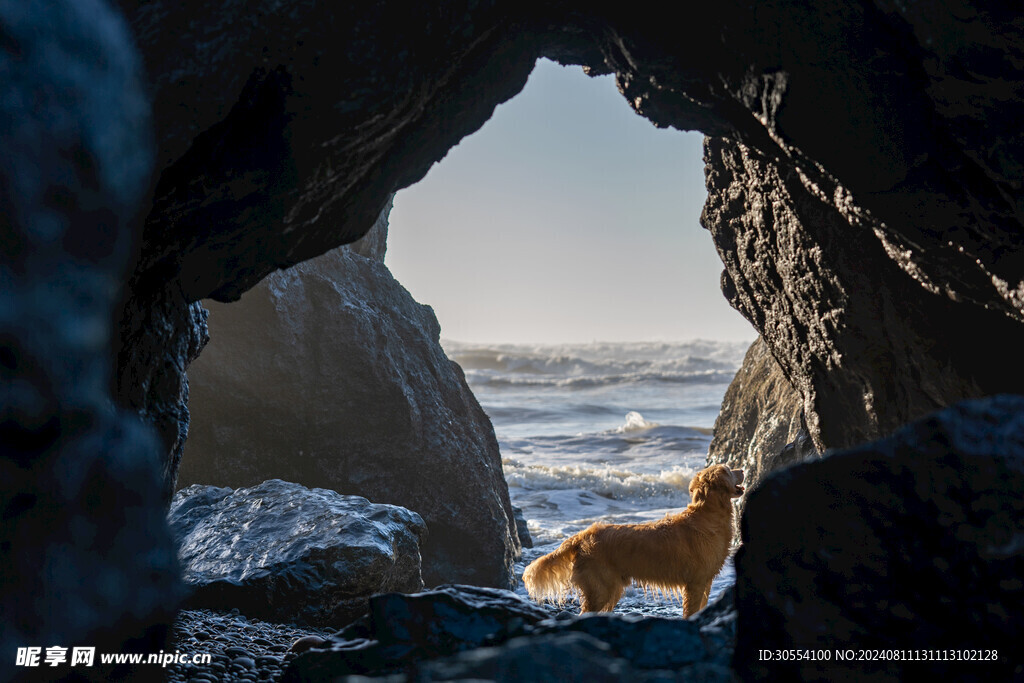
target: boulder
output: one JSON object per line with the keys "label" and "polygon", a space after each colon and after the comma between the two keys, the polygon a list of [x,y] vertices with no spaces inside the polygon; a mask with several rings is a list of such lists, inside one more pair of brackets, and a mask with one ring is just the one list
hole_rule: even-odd
{"label": "boulder", "polygon": [[311,489],[289,482],[270,480],[253,487],[235,489],[195,485],[176,493],[169,515],[170,526],[178,542],[185,583],[193,591],[188,601],[190,607],[226,610],[236,608],[248,616],[285,623],[297,623],[315,626],[343,626],[365,612],[371,594],[393,591],[414,591],[422,589],[419,544],[426,531],[421,517],[397,506],[375,504],[357,496],[345,496],[326,489]]}
{"label": "boulder", "polygon": [[416,302],[381,263],[344,248],[270,276],[233,305],[210,303],[211,342],[190,370],[192,418],[191,431],[179,475],[179,485],[250,486],[273,477],[410,508],[423,516],[430,532],[422,546],[424,579],[429,586],[453,581],[502,587],[513,584],[512,564],[521,550],[493,427],[468,387],[460,368],[447,358],[439,343],[439,326],[431,309]]}
{"label": "boulder", "polygon": [[[160,462],[156,437],[132,412],[115,409],[111,388],[115,326],[125,274],[138,245],[134,221],[148,187],[152,167],[151,122],[138,56],[124,21],[102,0],[52,0],[48,2],[0,2],[0,252],[0,569],[0,681],[41,672],[15,665],[19,648],[36,647],[43,661],[46,647],[88,645],[100,652],[156,652],[165,647],[168,629],[182,593],[173,546],[160,501]],[[129,668],[101,665],[98,656],[94,667],[77,670],[83,680],[110,680],[138,673]],[[74,673],[64,664],[43,674],[63,678]]]}
{"label": "boulder", "polygon": [[[1010,680],[1024,675],[1018,646],[1024,636],[1024,500],[1024,396],[1003,396],[964,402],[903,428],[890,438],[775,472],[750,496],[742,525],[742,545],[736,556],[738,630],[734,666],[743,680],[903,680],[921,676],[938,680]],[[767,661],[758,653],[776,650],[828,650],[832,661]],[[866,661],[836,662],[835,651],[852,649],[926,653]],[[974,661],[956,662],[940,652],[966,652]],[[995,661],[982,661],[991,653],[997,654]]]}

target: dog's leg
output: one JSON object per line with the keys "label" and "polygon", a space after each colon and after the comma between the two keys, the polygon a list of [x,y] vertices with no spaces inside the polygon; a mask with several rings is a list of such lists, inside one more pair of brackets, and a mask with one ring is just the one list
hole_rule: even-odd
{"label": "dog's leg", "polygon": [[703,590],[688,584],[683,586],[683,605],[684,617],[689,618],[702,607]]}
{"label": "dog's leg", "polygon": [[704,608],[707,604],[710,592],[711,584],[711,580],[703,584],[689,584],[684,586],[683,591],[683,596],[684,616],[688,618],[698,611]]}
{"label": "dog's leg", "polygon": [[711,586],[712,581],[708,581],[704,587],[702,591],[701,598],[701,605],[697,610],[704,609],[707,605],[709,598]]}
{"label": "dog's leg", "polygon": [[625,587],[625,585],[619,585],[617,589],[613,589],[611,596],[600,609],[599,611],[611,612],[622,597]]}
{"label": "dog's leg", "polygon": [[618,601],[621,596],[622,588],[619,582],[601,572],[596,563],[577,562],[573,567],[572,582],[579,590],[581,594],[581,613],[587,612],[610,611]]}

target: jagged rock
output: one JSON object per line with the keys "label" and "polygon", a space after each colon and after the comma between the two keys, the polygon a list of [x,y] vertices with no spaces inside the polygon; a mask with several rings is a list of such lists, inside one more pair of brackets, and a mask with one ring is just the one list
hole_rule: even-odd
{"label": "jagged rock", "polygon": [[134,294],[125,305],[120,323],[120,342],[118,353],[117,401],[125,408],[137,411],[143,419],[154,427],[160,440],[161,452],[165,454],[162,464],[162,496],[165,506],[170,504],[175,488],[178,470],[190,427],[188,367],[197,357],[208,341],[207,312],[198,301],[187,305],[179,292],[163,288]]}
{"label": "jagged rock", "polygon": [[[1024,536],[1024,397],[1006,396],[964,402],[904,428],[889,438],[771,474],[760,489],[752,493],[743,522],[743,544],[736,555],[738,632],[734,665],[743,680],[834,680],[855,677],[859,680],[904,680],[915,676],[947,681],[965,675],[978,680],[1018,680],[1024,673],[1018,647],[1024,634],[1024,552],[1021,541]],[[999,661],[956,664],[945,661],[857,661],[847,664],[763,660],[757,653],[779,649],[998,650]]]}
{"label": "jagged rock", "polygon": [[800,436],[802,429],[802,405],[800,396],[785,377],[764,341],[759,338],[749,348],[742,365],[726,392],[719,415],[715,423],[707,460],[708,464],[723,464],[744,470],[746,490],[753,490],[771,470],[792,463],[782,453],[795,455],[794,449],[785,449]]}
{"label": "jagged rock", "polygon": [[[41,12],[36,4],[3,3],[3,147],[4,308],[5,444],[21,444],[12,466],[9,509],[17,588],[53,553],[70,548],[54,531],[70,525],[28,525],[25,507],[66,511],[98,496],[114,508],[83,511],[85,522],[126,513],[99,482],[84,494],[85,471],[150,500],[148,483],[128,481],[151,447],[126,416],[107,412],[110,358],[118,357],[119,402],[157,421],[170,491],[183,424],[180,372],[134,364],[147,357],[176,364],[189,354],[153,355],[139,343],[188,349],[199,335],[193,303],[207,296],[230,301],[277,267],[292,265],[366,233],[393,191],[410,184],[521,87],[536,56],[546,54],[615,76],[626,101],[654,123],[708,132],[709,208],[704,215],[727,266],[726,291],[762,334],[804,402],[808,431],[818,449],[862,443],[958,398],[1020,388],[1024,303],[1023,82],[1014,62],[1022,51],[1019,11],[1011,2],[937,8],[936,2],[822,3],[706,3],[692,22],[664,22],[657,6],[631,3],[599,8],[593,3],[368,3],[341,8],[327,2],[122,2],[143,51],[154,99],[159,175],[128,293],[119,291],[134,244],[124,229],[148,178],[141,129],[148,125],[121,32],[96,1],[48,4],[45,18],[26,28],[17,21]],[[104,623],[127,601],[146,615],[152,602],[121,597],[77,619],[46,619],[41,631]],[[132,566],[140,577],[160,576],[139,566],[159,556],[156,531],[129,559],[115,551],[102,555],[116,573]],[[108,337],[114,301],[123,297],[124,349]],[[112,445],[92,436],[123,432],[127,439]],[[145,502],[128,526],[151,517]],[[59,567],[87,567],[72,557]]]}
{"label": "jagged rock", "polygon": [[192,591],[188,605],[198,608],[225,609],[236,608],[248,616],[282,622],[342,626],[365,612],[370,595],[390,591],[414,591],[422,588],[419,543],[426,530],[419,515],[395,506],[375,504],[357,496],[346,496],[324,489],[311,489],[289,482],[270,480],[253,487],[235,489],[195,485],[176,493],[168,516],[177,541],[186,584]]}
{"label": "jagged rock", "polygon": [[[50,2],[0,2],[0,214],[0,508],[4,518],[0,531],[0,680],[38,674],[40,669],[15,667],[17,648],[38,647],[41,662],[49,646],[89,645],[101,652],[157,652],[164,644],[181,593],[173,547],[159,500],[160,485],[156,438],[133,414],[112,408],[112,340],[124,273],[137,245],[130,226],[146,191],[151,169],[150,116],[138,70],[138,59],[123,21],[99,0],[54,0]],[[98,657],[94,667],[78,670],[84,680],[109,680],[135,672],[101,665]],[[72,672],[58,668],[61,679]]]}
{"label": "jagged rock", "polygon": [[381,262],[368,260],[344,248],[269,277],[235,304],[210,304],[211,343],[190,370],[193,421],[179,476],[180,485],[248,486],[273,477],[407,507],[423,516],[430,531],[422,546],[424,579],[430,586],[453,581],[502,587],[510,587],[519,544],[493,427],[466,384],[461,369],[447,358],[439,343],[439,327],[431,309],[415,302]]}
{"label": "jagged rock", "polygon": [[846,189],[836,183],[809,176],[788,163],[770,158],[730,140],[707,140],[705,147],[709,196],[701,220],[712,233],[725,266],[724,289],[731,302],[753,322],[802,398],[807,428],[817,450],[847,447],[882,437],[907,422],[965,398],[1017,389],[1024,378],[1020,364],[1009,361],[1024,342],[1024,326],[997,312],[932,294],[890,258],[875,235],[882,230],[877,219],[865,213],[848,214]]}
{"label": "jagged rock", "polygon": [[[604,667],[645,680],[731,680],[729,665],[735,633],[733,593],[730,589],[690,621],[619,614],[559,615],[553,618],[548,611],[508,591],[460,586],[448,586],[415,595],[382,595],[371,599],[370,614],[338,633],[328,648],[314,649],[296,656],[287,669],[284,681],[332,680],[343,675],[377,676],[410,671],[414,680],[448,680],[452,678],[502,680],[535,680],[529,674],[543,664],[557,671],[571,661],[575,669],[568,680],[584,680],[579,677]],[[560,676],[549,675],[541,677],[562,680]]]}

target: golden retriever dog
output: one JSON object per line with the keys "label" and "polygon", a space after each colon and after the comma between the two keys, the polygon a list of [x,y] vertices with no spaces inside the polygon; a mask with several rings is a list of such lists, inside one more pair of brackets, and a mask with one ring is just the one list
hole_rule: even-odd
{"label": "golden retriever dog", "polygon": [[554,599],[561,603],[572,589],[579,591],[581,612],[613,610],[629,584],[634,582],[645,589],[682,596],[684,614],[687,618],[706,605],[712,581],[724,564],[729,552],[733,535],[733,498],[743,495],[743,470],[714,465],[697,473],[688,485],[692,503],[679,513],[668,515],[661,520],[637,524],[613,524],[597,523],[565,540],[556,550],[532,562],[524,571],[523,580],[529,594],[535,600]]}

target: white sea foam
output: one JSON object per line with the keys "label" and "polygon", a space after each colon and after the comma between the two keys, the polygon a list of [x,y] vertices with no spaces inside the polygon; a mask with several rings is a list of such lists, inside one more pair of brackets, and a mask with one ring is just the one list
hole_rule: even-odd
{"label": "white sea foam", "polygon": [[632,411],[625,416],[626,422],[615,430],[616,433],[626,433],[643,431],[660,426],[658,423],[647,421],[640,412]]}
{"label": "white sea foam", "polygon": [[612,500],[653,507],[686,506],[688,499],[688,485],[695,471],[691,468],[677,467],[654,473],[645,473],[612,466],[527,464],[506,458],[502,463],[509,489],[518,488],[529,491],[568,489],[589,491],[596,495]]}

